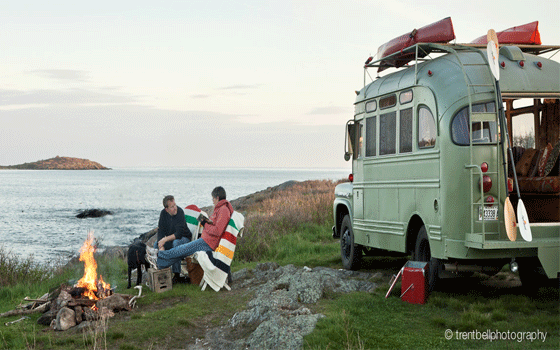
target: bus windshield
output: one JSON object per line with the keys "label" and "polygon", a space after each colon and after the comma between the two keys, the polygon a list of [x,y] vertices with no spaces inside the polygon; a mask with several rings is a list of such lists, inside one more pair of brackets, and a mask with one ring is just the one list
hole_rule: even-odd
{"label": "bus windshield", "polygon": [[[467,106],[460,110],[453,119],[452,124],[452,136],[453,142],[459,145],[469,145],[470,141],[470,137],[472,137],[472,143],[494,143],[497,139],[497,127],[495,121],[483,122],[473,122],[469,129],[469,107]],[[484,112],[495,113],[496,111],[494,102],[489,102],[472,105],[473,112],[478,113]]]}

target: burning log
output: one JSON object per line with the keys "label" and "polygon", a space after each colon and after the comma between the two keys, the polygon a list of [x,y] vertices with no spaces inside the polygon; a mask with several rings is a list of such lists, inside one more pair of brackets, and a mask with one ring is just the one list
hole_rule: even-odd
{"label": "burning log", "polygon": [[75,308],[76,307],[90,307],[90,308],[96,305],[97,302],[98,301],[87,298],[77,298],[79,299],[74,299],[68,302],[66,306]]}

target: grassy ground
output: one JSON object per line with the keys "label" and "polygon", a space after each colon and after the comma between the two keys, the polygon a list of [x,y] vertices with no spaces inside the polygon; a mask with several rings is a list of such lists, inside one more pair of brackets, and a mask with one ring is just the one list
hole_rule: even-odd
{"label": "grassy ground", "polygon": [[[362,270],[377,273],[376,281],[380,286],[374,294],[359,293],[331,295],[310,308],[327,316],[318,322],[315,331],[304,339],[306,349],[558,349],[560,345],[559,293],[557,288],[543,288],[536,296],[525,296],[515,276],[505,271],[490,279],[480,274],[470,278],[449,280],[433,293],[425,305],[414,305],[399,300],[400,284],[396,285],[390,297],[385,299],[389,279],[406,263],[407,257],[365,257]],[[171,291],[159,294],[146,291],[133,311],[120,313],[81,332],[75,330],[56,332],[36,323],[39,315],[30,315],[30,319],[8,326],[3,323],[15,320],[18,316],[2,318],[0,326],[0,349],[164,349],[183,348],[203,338],[207,329],[225,324],[235,312],[244,308],[252,295],[250,290],[235,290],[231,292],[201,292],[197,286],[176,284]],[[254,267],[257,262],[275,261],[282,265],[341,267],[338,242],[331,238],[331,211],[334,183],[314,181],[305,183],[263,199],[247,210],[245,236],[239,241],[233,268]],[[61,284],[81,278],[84,268],[80,264],[67,267],[37,266],[30,260],[21,262],[0,247],[0,313],[13,309],[26,297],[38,297]],[[102,258],[98,258],[98,272],[106,281],[119,286],[126,286],[126,262],[121,259]],[[498,335],[517,339],[491,341],[485,338]],[[528,340],[538,332],[546,333],[546,339]],[[135,294],[120,287],[117,292]],[[237,337],[246,336],[240,328]]]}

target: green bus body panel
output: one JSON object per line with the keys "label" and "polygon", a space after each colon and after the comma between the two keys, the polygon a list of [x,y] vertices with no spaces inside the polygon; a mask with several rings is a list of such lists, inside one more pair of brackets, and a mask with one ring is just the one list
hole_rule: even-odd
{"label": "green bus body panel", "polygon": [[[373,115],[377,117],[376,139],[379,140],[379,118],[383,113],[395,112],[398,120],[400,110],[413,108],[412,152],[383,155],[364,157],[364,152],[356,159],[352,160],[354,183],[339,189],[333,207],[336,219],[338,205],[348,207],[357,244],[405,253],[410,247],[407,235],[411,232],[409,226],[415,220],[420,219],[427,231],[432,256],[441,259],[492,259],[538,255],[549,277],[555,277],[560,270],[560,223],[532,226],[533,242],[525,242],[519,234],[516,242],[509,241],[505,232],[503,218],[503,201],[506,197],[501,152],[497,144],[473,145],[472,155],[469,146],[458,146],[452,142],[451,122],[456,113],[470,104],[493,102],[497,104],[494,80],[485,57],[486,53],[472,49],[453,52],[379,78],[362,89],[357,96],[356,106],[375,99],[378,107],[374,112],[366,113],[364,108],[357,108],[355,122],[365,124],[365,120]],[[560,63],[528,54],[523,54],[526,61],[524,67],[502,55],[499,62],[506,62],[500,73],[500,85],[503,95],[535,93],[560,93]],[[471,170],[470,165],[478,166],[486,161],[490,167],[487,174],[491,177],[493,185],[489,195],[502,199],[499,203],[499,221],[478,221],[478,205],[471,202],[471,190],[474,203],[481,201],[482,194],[477,188],[480,178],[475,167]],[[435,148],[419,149],[417,143],[417,112],[420,106],[428,107],[435,118],[437,133]],[[399,100],[399,92],[412,90],[413,102],[380,110],[379,100],[394,93]],[[496,119],[496,113],[472,114],[472,121],[492,121]],[[537,68],[537,62],[542,62],[542,68]],[[397,125],[397,151],[399,146]],[[361,134],[365,138],[365,126]]]}

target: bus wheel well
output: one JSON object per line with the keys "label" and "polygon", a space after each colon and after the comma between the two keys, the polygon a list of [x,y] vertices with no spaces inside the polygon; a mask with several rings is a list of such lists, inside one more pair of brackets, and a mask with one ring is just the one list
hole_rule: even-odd
{"label": "bus wheel well", "polygon": [[414,252],[418,233],[420,229],[424,224],[422,220],[418,215],[414,215],[409,222],[407,230],[406,246],[407,252],[412,254]]}
{"label": "bus wheel well", "polygon": [[349,214],[349,210],[346,206],[342,204],[338,204],[336,208],[336,219],[335,226],[338,238],[340,235],[340,230],[344,217]]}

